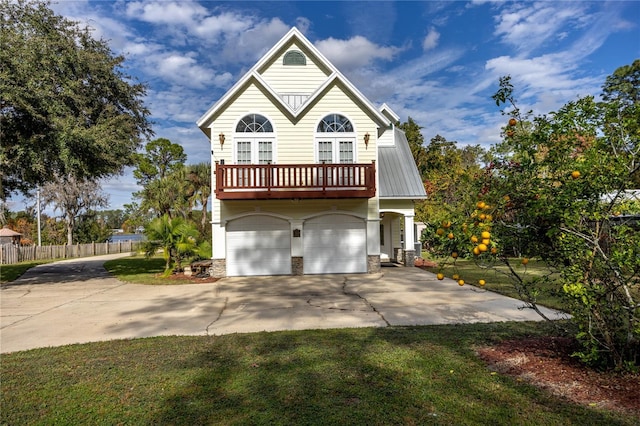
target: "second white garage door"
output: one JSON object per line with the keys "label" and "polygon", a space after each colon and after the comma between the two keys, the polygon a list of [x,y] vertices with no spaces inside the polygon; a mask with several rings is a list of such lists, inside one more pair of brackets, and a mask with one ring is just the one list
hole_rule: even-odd
{"label": "second white garage door", "polygon": [[307,220],[304,224],[304,274],[340,273],[363,273],[367,271],[366,245],[366,229],[364,220],[353,216],[338,214],[329,214]]}
{"label": "second white garage door", "polygon": [[226,240],[227,258],[226,262],[227,276],[283,275],[291,274],[290,226],[288,221],[270,216],[256,215],[230,221],[226,227]]}

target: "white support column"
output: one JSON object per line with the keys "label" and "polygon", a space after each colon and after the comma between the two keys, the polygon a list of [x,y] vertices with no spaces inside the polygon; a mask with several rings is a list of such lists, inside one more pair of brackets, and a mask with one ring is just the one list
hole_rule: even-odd
{"label": "white support column", "polygon": [[213,244],[212,251],[212,259],[226,259],[226,243],[225,228],[224,224],[214,222],[212,225],[212,240]]}
{"label": "white support column", "polygon": [[303,220],[293,219],[295,220],[290,220],[291,228],[291,232],[290,236],[291,240],[291,257],[302,257],[304,252],[304,244],[303,246],[304,239],[303,224]]}
{"label": "white support column", "polygon": [[366,221],[367,231],[367,255],[380,255],[380,219],[370,219]]}
{"label": "white support column", "polygon": [[404,218],[405,219],[404,224],[404,250],[414,250],[415,237],[414,232],[414,215],[405,215]]}

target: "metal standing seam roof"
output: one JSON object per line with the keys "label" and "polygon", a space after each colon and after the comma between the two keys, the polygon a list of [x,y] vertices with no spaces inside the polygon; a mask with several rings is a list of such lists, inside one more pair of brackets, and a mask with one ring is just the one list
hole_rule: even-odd
{"label": "metal standing seam roof", "polygon": [[378,146],[379,178],[379,197],[382,199],[423,199],[427,197],[421,177],[417,168],[404,132],[402,130],[394,128],[393,133],[395,144],[392,146]]}

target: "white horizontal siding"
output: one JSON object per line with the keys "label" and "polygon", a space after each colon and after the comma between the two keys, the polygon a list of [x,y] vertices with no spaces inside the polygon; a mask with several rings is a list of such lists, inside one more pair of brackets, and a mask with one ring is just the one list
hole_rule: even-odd
{"label": "white horizontal siding", "polygon": [[[239,94],[235,101],[214,120],[212,132],[213,138],[212,146],[216,160],[224,159],[227,164],[233,163],[233,136],[236,124],[240,118],[249,113],[261,113],[271,120],[276,132],[277,150],[275,157],[278,164],[311,163],[315,161],[314,135],[318,123],[325,115],[333,113],[340,113],[346,116],[351,120],[357,135],[356,154],[356,161],[360,163],[368,163],[376,159],[376,140],[377,130],[373,122],[368,115],[363,112],[358,105],[337,86],[332,86],[323,97],[313,105],[313,109],[304,113],[297,122],[292,122],[287,114],[267,97],[253,83]],[[222,132],[226,137],[224,146],[220,147],[217,136]],[[370,137],[368,148],[364,143],[364,133],[369,133]]]}
{"label": "white horizontal siding", "polygon": [[[265,81],[278,93],[306,93],[310,94],[316,91],[316,89],[322,85],[329,75],[321,69],[305,51],[295,44],[286,49],[270,63],[268,68],[261,74]],[[283,60],[285,53],[290,50],[296,50],[302,52],[306,57],[306,65],[283,65]]]}
{"label": "white horizontal siding", "polygon": [[291,219],[301,219],[320,212],[339,211],[349,211],[355,214],[363,217],[367,217],[368,209],[368,204],[367,200],[355,199],[316,199],[306,200],[257,200],[225,201],[221,203],[220,208],[222,216],[227,218],[250,213],[271,213],[284,216]]}

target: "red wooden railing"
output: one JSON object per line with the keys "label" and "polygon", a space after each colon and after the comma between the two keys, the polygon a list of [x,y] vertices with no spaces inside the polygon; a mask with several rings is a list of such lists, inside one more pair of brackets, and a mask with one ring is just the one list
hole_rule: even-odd
{"label": "red wooden railing", "polygon": [[375,180],[375,161],[370,164],[294,164],[272,165],[227,165],[216,163],[215,173],[216,181],[216,197],[223,200],[228,199],[278,199],[301,198],[370,198],[374,196],[376,191]]}

